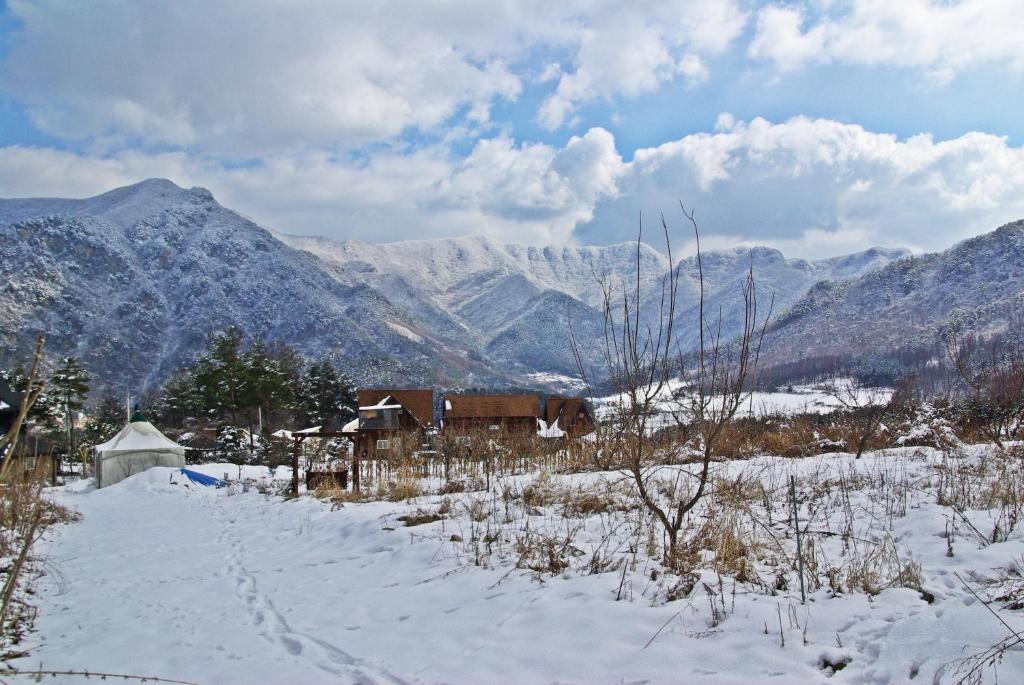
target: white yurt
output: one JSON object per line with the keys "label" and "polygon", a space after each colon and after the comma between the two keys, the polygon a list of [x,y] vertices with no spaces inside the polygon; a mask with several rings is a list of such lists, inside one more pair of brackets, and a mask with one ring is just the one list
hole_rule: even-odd
{"label": "white yurt", "polygon": [[94,448],[94,470],[97,488],[106,487],[155,466],[185,467],[185,448],[167,438],[137,410],[131,417],[130,422],[110,440]]}

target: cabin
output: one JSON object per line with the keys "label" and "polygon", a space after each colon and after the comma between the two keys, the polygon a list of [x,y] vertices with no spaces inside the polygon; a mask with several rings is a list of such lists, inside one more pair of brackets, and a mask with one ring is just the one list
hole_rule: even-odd
{"label": "cabin", "polygon": [[342,429],[345,433],[354,433],[355,453],[361,459],[387,458],[392,454],[396,439],[405,435],[419,435],[422,443],[434,426],[434,410],[433,391],[429,389],[360,389],[358,393],[358,417],[355,427],[351,423]]}
{"label": "cabin", "polygon": [[466,433],[476,431],[483,431],[536,434],[541,413],[538,395],[528,394],[517,395],[513,394],[459,394],[443,396],[443,430],[447,433]]}
{"label": "cabin", "polygon": [[544,419],[547,431],[551,437],[565,437],[573,439],[592,433],[596,430],[596,421],[590,408],[584,399],[579,397],[567,397],[552,395],[546,399]]}

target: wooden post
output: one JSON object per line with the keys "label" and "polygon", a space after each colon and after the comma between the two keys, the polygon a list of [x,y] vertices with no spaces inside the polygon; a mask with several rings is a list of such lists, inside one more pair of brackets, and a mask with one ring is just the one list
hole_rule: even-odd
{"label": "wooden post", "polygon": [[793,513],[793,520],[796,534],[798,570],[799,575],[801,596],[801,602],[806,603],[804,576],[804,568],[802,551],[801,536],[798,515],[798,505],[796,495],[796,477],[791,475],[790,480],[790,490]]}
{"label": "wooden post", "polygon": [[352,492],[359,493],[360,489],[360,454],[362,439],[361,431],[357,430],[353,454]]}
{"label": "wooden post", "polygon": [[291,487],[293,496],[297,497],[299,493],[299,454],[304,436],[293,435],[292,471],[292,480]]}

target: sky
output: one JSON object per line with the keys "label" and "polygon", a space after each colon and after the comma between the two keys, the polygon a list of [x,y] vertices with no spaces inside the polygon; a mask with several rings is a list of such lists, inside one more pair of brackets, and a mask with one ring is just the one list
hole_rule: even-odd
{"label": "sky", "polygon": [[86,197],[154,176],[209,188],[221,203],[275,231],[379,242],[479,234],[498,241],[555,246],[615,243],[635,239],[641,220],[649,236],[664,214],[680,253],[693,249],[679,206],[695,209],[705,247],[773,246],[795,257],[824,257],[879,246],[935,251],[1024,215],[1024,0],[729,0],[444,2],[231,0],[120,1],[10,0],[0,7],[0,197]]}

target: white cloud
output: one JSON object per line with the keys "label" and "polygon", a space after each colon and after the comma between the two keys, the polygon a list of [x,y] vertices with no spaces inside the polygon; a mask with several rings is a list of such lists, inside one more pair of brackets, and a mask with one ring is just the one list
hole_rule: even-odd
{"label": "white cloud", "polygon": [[476,120],[486,119],[486,110],[495,99],[516,99],[522,85],[503,59],[516,51],[515,34],[478,36],[476,31],[501,13],[499,9],[485,15],[463,2],[449,24],[444,9],[432,11],[420,4],[341,2],[270,3],[241,0],[214,4],[193,0],[170,3],[62,2],[46,0],[14,0],[9,9],[23,24],[3,65],[2,83],[8,94],[25,103],[34,122],[47,133],[71,139],[101,139],[114,145],[141,141],[152,145],[199,146],[205,151],[241,157],[318,147],[351,147],[396,136],[409,127],[432,129],[466,108]]}
{"label": "white cloud", "polygon": [[672,213],[680,201],[697,207],[704,231],[722,245],[768,244],[798,255],[817,256],[882,245],[934,250],[1024,216],[1024,148],[1010,146],[1005,138],[973,132],[951,140],[937,141],[927,134],[905,139],[830,120],[798,117],[776,125],[760,118],[744,124],[727,117],[718,132],[694,134],[653,148],[639,150],[619,178],[617,196],[599,204],[592,222],[577,229],[582,241],[626,239],[631,220],[639,210]]}
{"label": "white cloud", "polygon": [[758,12],[756,33],[748,49],[748,54],[755,59],[772,60],[781,71],[792,70],[821,55],[824,47],[825,27],[820,25],[804,33],[802,29],[804,18],[803,12],[798,8],[792,7],[769,6]]}
{"label": "white cloud", "polygon": [[555,91],[543,103],[538,115],[539,122],[548,129],[555,129],[567,122],[582,104],[618,96],[634,97],[655,91],[680,74],[690,86],[707,80],[709,73],[701,55],[717,55],[724,51],[740,33],[746,21],[746,16],[733,0],[678,0],[673,2],[629,3],[621,5],[619,11],[604,12],[587,21],[578,34],[579,46],[575,53],[573,70],[562,74]]}
{"label": "white cloud", "polygon": [[126,152],[110,157],[89,156],[47,148],[10,146],[0,148],[0,197],[88,197],[150,177],[162,177],[185,180],[193,176],[188,158],[184,153],[148,154],[133,152]]}
{"label": "white cloud", "polygon": [[758,11],[756,33],[748,49],[749,57],[773,62],[780,71],[794,70],[808,63],[840,63],[921,68],[937,83],[947,82],[965,69],[991,63],[1004,63],[1017,70],[1024,68],[1024,55],[1020,48],[1024,41],[1024,11],[1019,0],[854,0],[850,3],[824,6],[817,21],[809,22],[802,8],[786,5],[770,5]]}
{"label": "white cloud", "polygon": [[[240,0],[214,3],[186,0],[172,3],[64,2],[57,0],[11,0],[10,11],[20,24],[0,71],[0,87],[24,106],[35,125],[52,136],[84,142],[106,151],[139,145],[185,147],[237,159],[318,149],[349,150],[395,138],[410,130],[433,132],[460,122],[487,123],[493,103],[517,99],[525,81],[553,83],[554,93],[544,104],[539,118],[554,128],[564,123],[580,104],[597,98],[636,97],[678,77],[690,85],[709,78],[703,56],[721,53],[738,34],[746,19],[733,0],[679,0],[624,6],[599,0],[553,3],[537,0],[498,4],[459,0],[442,4],[389,1],[320,0],[298,3]],[[540,69],[530,61],[534,53],[565,55],[573,70],[565,74],[557,62]]]}
{"label": "white cloud", "polygon": [[0,147],[0,197],[50,196],[85,197],[149,177],[166,177],[183,186],[200,185],[211,189],[221,203],[274,230],[378,241],[480,234],[503,240],[535,244],[570,243],[576,224],[589,219],[598,200],[616,194],[618,178],[624,167],[608,131],[593,129],[558,149],[541,144],[519,145],[507,137],[481,140],[466,159],[455,159],[441,146],[411,151],[380,151],[361,162],[348,161],[320,152],[273,156],[255,165],[228,169],[211,160],[175,153],[149,155],[129,151],[103,157],[44,148]]}
{"label": "white cloud", "polygon": [[610,132],[596,128],[558,148],[540,144],[519,144],[505,135],[481,140],[465,158],[454,157],[446,147],[379,151],[359,163],[320,152],[273,156],[252,166],[226,169],[214,161],[181,153],[151,154],[127,152],[101,157],[42,148],[0,147],[0,196],[88,196],[150,176],[165,176],[181,184],[210,187],[221,202],[276,230],[375,241],[480,234],[502,241],[536,244],[607,243],[631,238],[638,212],[675,214],[679,200],[696,207],[709,246],[772,245],[792,255],[823,256],[880,245],[934,250],[1024,216],[1024,148],[1010,146],[1005,138],[975,132],[940,142],[925,134],[904,139],[829,120],[798,117],[778,124],[759,119],[748,122],[722,117],[727,126],[638,151],[631,162],[623,162]]}

